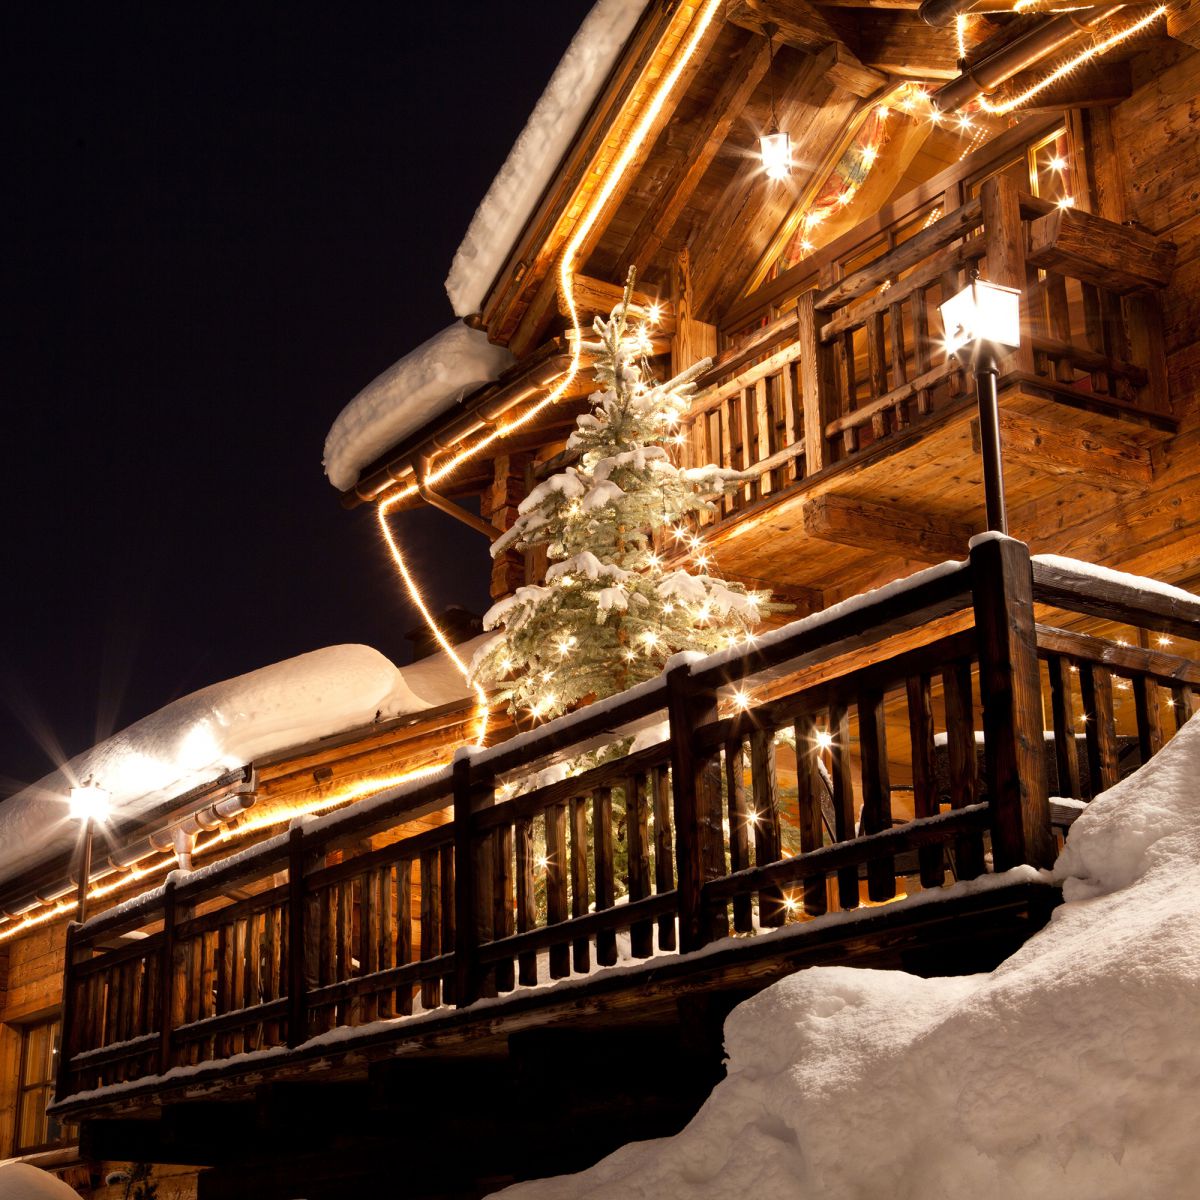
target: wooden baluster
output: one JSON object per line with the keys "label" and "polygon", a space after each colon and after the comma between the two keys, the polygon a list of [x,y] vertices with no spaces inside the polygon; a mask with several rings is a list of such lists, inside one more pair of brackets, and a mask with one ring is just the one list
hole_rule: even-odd
{"label": "wooden baluster", "polygon": [[[889,306],[889,329],[891,340],[892,388],[900,387],[908,381],[907,358],[904,330],[903,302],[896,302]],[[910,421],[908,400],[901,400],[894,408],[896,428],[902,428],[908,425]]]}
{"label": "wooden baluster", "polygon": [[[936,784],[934,731],[931,680],[928,674],[917,675],[906,679],[906,688],[912,758],[914,801],[914,815],[918,818],[936,816],[940,810]],[[935,844],[921,847],[918,852],[922,888],[941,887],[945,874],[942,845]]]}
{"label": "wooden baluster", "polygon": [[[513,854],[514,856],[513,826],[507,820],[492,834],[494,851],[492,935],[495,940],[512,937],[515,930]],[[511,992],[515,986],[514,963],[510,956],[497,961],[493,967],[496,992]]]}
{"label": "wooden baluster", "polygon": [[67,922],[65,937],[60,1046],[58,1061],[56,1065],[54,1095],[58,1101],[73,1093],[74,1073],[72,1067],[74,1056],[89,1045],[80,1038],[83,1024],[79,993],[80,989],[75,970],[79,924],[73,920]]}
{"label": "wooden baluster", "polygon": [[[979,790],[977,745],[975,735],[970,662],[963,661],[947,667],[942,674],[947,730],[947,753],[951,808],[960,809],[977,803]],[[981,835],[976,834],[962,834],[955,841],[955,865],[959,880],[976,878],[984,871],[984,855]]]}
{"label": "wooden baluster", "polygon": [[[440,890],[438,910],[440,922],[440,945],[443,953],[451,953],[456,947],[456,872],[457,868],[456,847],[450,843],[440,848],[438,881]],[[455,1003],[456,975],[452,972],[442,978],[442,1004],[449,1005]]]}
{"label": "wooden baluster", "polygon": [[[1070,313],[1065,278],[1057,273],[1048,273],[1045,280],[1045,290],[1047,303],[1048,331],[1051,338],[1062,343],[1070,344],[1072,336],[1070,324]],[[1075,380],[1075,370],[1069,357],[1062,357],[1054,363],[1053,377],[1057,382],[1069,385]]]}
{"label": "wooden baluster", "polygon": [[[888,770],[883,694],[875,688],[861,693],[858,700],[863,805],[862,810],[862,827],[864,834],[874,834],[891,828],[892,820],[890,784]],[[867,865],[868,897],[875,901],[889,900],[896,895],[894,858],[889,855],[870,860]]]}
{"label": "wooden baluster", "polygon": [[[534,870],[533,825],[531,817],[522,817],[517,820],[515,828],[516,883],[516,933],[523,933],[533,929],[537,922],[536,896]],[[518,978],[521,985],[532,986],[537,984],[537,955],[532,952],[525,952],[518,956]]]}
{"label": "wooden baluster", "polygon": [[1157,292],[1142,292],[1123,296],[1122,301],[1125,327],[1128,335],[1130,360],[1147,371],[1147,380],[1138,397],[1139,406],[1152,411],[1169,413],[1171,409],[1161,300]]}
{"label": "wooden baluster", "polygon": [[[797,780],[798,819],[801,853],[808,853],[820,848],[824,842],[822,826],[822,795],[824,787],[818,768],[817,723],[813,714],[806,714],[795,722],[794,728]],[[817,916],[827,911],[827,891],[824,876],[805,879],[803,886],[803,908],[806,915]]]}
{"label": "wooden baluster", "polygon": [[1194,689],[1186,685],[1177,685],[1172,688],[1172,703],[1177,731],[1183,728],[1196,709],[1196,698]]}
{"label": "wooden baluster", "polygon": [[[1094,285],[1082,282],[1081,289],[1084,324],[1084,338],[1087,348],[1098,354],[1106,354],[1104,326],[1099,289]],[[1109,376],[1103,370],[1093,370],[1090,375],[1091,387],[1094,392],[1103,394],[1111,391]]]}
{"label": "wooden baluster", "polygon": [[1164,740],[1159,703],[1159,690],[1157,684],[1146,675],[1135,675],[1132,679],[1141,762],[1143,765],[1162,748]]}
{"label": "wooden baluster", "polygon": [[[581,797],[573,797],[570,802],[570,866],[571,914],[573,918],[585,917],[589,911],[587,815],[586,801]],[[590,949],[588,937],[574,939],[572,943],[572,960],[574,972],[587,973],[590,968]]]}
{"label": "wooden baluster", "polygon": [[[756,452],[755,463],[763,461],[773,453],[771,432],[773,423],[770,408],[770,398],[768,392],[768,380],[764,377],[756,382],[754,392],[756,423]],[[773,488],[772,472],[768,471],[761,476],[758,483],[759,496],[767,496]],[[787,373],[786,366],[783,373]]]}
{"label": "wooden baluster", "polygon": [[[428,960],[440,956],[442,927],[440,873],[440,854],[436,849],[421,854],[419,862],[420,888],[420,960]],[[441,994],[438,978],[426,978],[421,981],[421,1004],[426,1010],[439,1006]]]}
{"label": "wooden baluster", "polygon": [[[231,1004],[233,1011],[240,1012],[247,1006],[246,991],[246,962],[248,955],[247,922],[242,919],[233,922],[231,938],[234,955],[231,976],[232,993]],[[245,1026],[240,1026],[232,1032],[230,1037],[231,1053],[239,1053],[249,1049]]]}
{"label": "wooden baluster", "polygon": [[[947,396],[952,399],[962,395],[964,388],[964,372],[956,357],[948,355],[946,360],[947,370],[946,380],[947,386]],[[939,281],[940,298],[943,303],[961,290],[961,274],[958,268],[951,268],[941,274]]]}
{"label": "wooden baluster", "polygon": [[[857,409],[857,387],[854,336],[855,330],[844,331],[838,343],[838,357],[841,379],[840,415],[847,416]],[[856,426],[848,426],[842,431],[843,447],[843,455],[849,455],[858,449],[858,431]]]}
{"label": "wooden baluster", "polygon": [[[751,470],[756,460],[753,439],[754,421],[752,415],[754,400],[754,387],[749,387],[742,390],[731,399],[730,404],[736,406],[737,445],[740,468],[744,471]],[[743,498],[748,504],[757,496],[758,485],[754,482],[747,482],[743,489]]]}
{"label": "wooden baluster", "polygon": [[[669,768],[663,766],[654,768],[652,775],[654,818],[655,869],[655,891],[660,894],[668,892],[675,888],[672,816],[673,787]],[[661,951],[674,951],[677,944],[676,918],[671,912],[659,916],[658,927],[658,946]]]}
{"label": "wooden baluster", "polygon": [[[109,968],[104,973],[106,984],[102,1041],[107,1045],[119,1040],[119,1035],[116,1029],[118,990],[116,983],[116,975],[120,970]],[[186,993],[187,979],[185,969],[179,982],[181,1004],[177,1012],[181,1023],[187,1021],[186,1004]],[[177,955],[182,965],[187,947],[183,946]]]}
{"label": "wooden baluster", "polygon": [[[125,963],[122,969],[119,1005],[120,1019],[120,1040],[129,1040],[134,1034],[134,994],[136,961]],[[200,972],[202,964],[199,954],[195,954],[194,961],[196,970],[193,979],[193,989],[199,992]],[[202,938],[195,938],[194,942],[198,952],[201,948]],[[197,995],[197,1018],[203,1014],[199,1010],[199,995]]]}
{"label": "wooden baluster", "polygon": [[[915,291],[912,298],[913,316],[914,364],[917,378],[924,375],[931,367],[930,342],[928,312],[928,288],[922,287]],[[921,388],[916,392],[917,414],[924,416],[932,412],[932,391],[928,388]]]}
{"label": "wooden baluster", "polygon": [[[773,732],[761,729],[752,732],[749,738],[753,803],[751,819],[754,831],[756,866],[777,861],[782,857],[782,838],[774,741]],[[785,923],[787,910],[784,906],[782,889],[774,886],[760,890],[759,897],[759,926],[780,926]]]}
{"label": "wooden baluster", "polygon": [[[721,464],[728,469],[735,469],[735,459],[734,433],[736,426],[736,414],[733,407],[738,403],[739,396],[735,394],[724,401],[719,407],[720,425]],[[736,503],[736,491],[726,492],[723,498],[724,509],[727,514],[733,511]]]}
{"label": "wooden baluster", "polygon": [[[359,955],[361,973],[370,976],[380,971],[380,910],[382,899],[378,869],[370,869],[361,877],[360,942],[362,949]],[[379,993],[369,993],[363,996],[360,1020],[367,1023],[379,1017]]]}
{"label": "wooden baluster", "polygon": [[1024,863],[1049,868],[1055,855],[1045,775],[1044,725],[1032,595],[1032,573],[1027,545],[1013,539],[990,539],[977,542],[970,551],[973,604],[980,665],[980,691],[983,702],[986,777],[992,829],[993,860],[998,871]]}
{"label": "wooden baluster", "polygon": [[[838,842],[852,840],[856,835],[854,807],[855,798],[850,759],[850,728],[848,711],[843,705],[831,707],[829,714],[829,730],[832,740],[829,750],[835,837]],[[844,910],[856,908],[860,902],[858,867],[847,867],[838,871],[838,904]]]}
{"label": "wooden baluster", "polygon": [[[546,891],[547,925],[552,926],[566,921],[568,916],[567,872],[566,806],[563,802],[549,805],[545,811],[546,855]],[[551,978],[558,979],[570,975],[570,946],[564,941],[549,947],[549,971]]]}
{"label": "wooden baluster", "polygon": [[1111,676],[1107,668],[1096,664],[1082,663],[1079,671],[1082,699],[1085,714],[1087,747],[1089,767],[1089,791],[1091,798],[1115,785],[1119,778],[1118,757]]}
{"label": "wooden baluster", "polygon": [[[734,873],[750,867],[749,842],[749,820],[746,802],[743,763],[743,742],[740,737],[725,742],[724,755],[729,832],[730,870]],[[732,903],[733,915],[733,926],[736,931],[745,933],[753,931],[753,907],[751,894],[747,892],[735,896]]]}
{"label": "wooden baluster", "polygon": [[[647,798],[645,792],[644,775],[631,776],[625,783],[627,860],[628,866],[628,894],[631,902],[647,898],[651,893],[650,858],[650,841]],[[631,955],[636,958],[647,958],[653,954],[653,921],[634,922],[630,929]]]}
{"label": "wooden baluster", "polygon": [[[252,1007],[260,1002],[261,948],[258,927],[261,914],[252,914],[245,920],[246,940],[244,970],[244,994],[246,1007]],[[247,1049],[261,1048],[261,1023],[251,1028],[247,1028]],[[258,1034],[252,1046],[251,1042],[255,1028]]]}
{"label": "wooden baluster", "polygon": [[[395,966],[395,938],[393,928],[393,916],[395,909],[393,870],[391,866],[386,865],[377,869],[376,887],[379,900],[379,912],[377,932],[378,937],[376,955],[377,969],[387,970]],[[377,993],[380,1018],[389,1018],[395,1015],[393,1000],[394,993],[390,990]]]}
{"label": "wooden baluster", "polygon": [[[337,888],[336,932],[337,962],[336,980],[340,982],[348,980],[356,974],[353,964],[353,882],[345,879]],[[346,1025],[353,1023],[353,1015],[358,1003],[354,998],[340,1002],[336,1007],[336,1025]]]}
{"label": "wooden baluster", "polygon": [[[780,403],[782,414],[782,443],[780,448],[789,448],[795,445],[802,427],[802,419],[797,410],[797,394],[802,394],[802,386],[798,389],[796,379],[798,364],[790,363],[785,365],[780,377]],[[778,472],[779,487],[783,487],[804,475],[799,456],[793,456]]]}
{"label": "wooden baluster", "polygon": [[1070,668],[1066,659],[1059,655],[1049,655],[1047,661],[1051,692],[1051,703],[1054,740],[1057,790],[1055,794],[1063,797],[1082,798],[1075,726],[1071,700]]}
{"label": "wooden baluster", "polygon": [[[265,973],[264,982],[265,998],[269,1001],[279,1000],[281,993],[280,980],[280,911],[277,906],[272,906],[265,914],[264,932],[265,946]],[[280,1043],[280,1029],[278,1020],[272,1020],[264,1025],[264,1040],[270,1047]],[[209,973],[206,954],[205,991],[209,995]],[[206,1011],[205,1016],[212,1014]]]}
{"label": "wooden baluster", "polygon": [[[615,904],[611,788],[604,786],[595,789],[592,796],[595,885],[595,908],[597,912],[611,910]],[[597,963],[602,966],[611,966],[617,962],[616,930],[609,929],[596,932],[596,951]]]}
{"label": "wooden baluster", "polygon": [[[414,962],[412,903],[412,859],[404,859],[396,864],[396,915],[395,964],[399,966]],[[411,1015],[413,1008],[413,986],[406,983],[397,988],[395,994],[395,1010],[398,1015]]]}
{"label": "wooden baluster", "polygon": [[[1128,362],[1130,358],[1129,342],[1126,334],[1120,296],[1102,288],[1099,293],[1100,309],[1106,352],[1110,357]],[[1111,390],[1118,398],[1133,403],[1137,398],[1131,382],[1126,376],[1113,374],[1109,376]]]}
{"label": "wooden baluster", "polygon": [[[867,323],[867,343],[868,365],[872,399],[878,399],[888,393],[887,360],[883,310],[872,314]],[[873,414],[871,421],[873,437],[878,440],[889,432],[891,415],[886,409]]]}
{"label": "wooden baluster", "polygon": [[[231,978],[233,966],[233,948],[230,942],[230,927],[222,924],[217,931],[216,946],[216,967],[215,1014],[223,1014],[231,1011]],[[228,1035],[220,1034],[214,1040],[214,1054],[218,1057],[226,1057],[230,1052]]]}

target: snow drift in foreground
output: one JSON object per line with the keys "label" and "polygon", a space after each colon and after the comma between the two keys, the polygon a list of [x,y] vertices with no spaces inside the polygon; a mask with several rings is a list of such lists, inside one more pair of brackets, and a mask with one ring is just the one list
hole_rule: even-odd
{"label": "snow drift in foreground", "polygon": [[[375,649],[362,645],[344,645],[323,648],[198,690],[163,707],[72,759],[64,767],[0,803],[0,882],[73,845],[76,824],[68,819],[66,799],[71,786],[91,777],[111,794],[113,811],[122,822],[145,814],[166,800],[251,761],[336,733],[435,707],[471,695],[463,676],[444,653],[400,669]],[[476,642],[468,642],[460,651],[469,656]]]}
{"label": "snow drift in foreground", "polygon": [[593,103],[646,4],[646,0],[597,0],[567,49],[513,147],[478,208],[455,255],[445,286],[454,311],[459,317],[478,312],[491,285]]}
{"label": "snow drift in foreground", "polygon": [[458,401],[499,376],[515,360],[506,348],[490,344],[485,333],[457,321],[407,354],[368,385],[343,409],[332,425],[325,441],[323,464],[332,485],[343,491],[355,485],[362,469]]}
{"label": "snow drift in foreground", "polygon": [[0,1165],[0,1200],[79,1200],[79,1194],[68,1185],[47,1172],[25,1163],[9,1162]]}
{"label": "snow drift in foreground", "polygon": [[911,1200],[1053,1196],[1058,1200],[1120,1200],[1194,1195],[1200,1173],[1200,740],[1200,719],[1194,719],[1147,766],[1094,801],[1078,819],[1054,871],[1067,899],[1047,927],[993,973],[965,978],[925,980],[900,972],[831,967],[802,970],[738,1007],[725,1023],[728,1074],[687,1128],[674,1138],[626,1146],[581,1175],[521,1184],[502,1193],[523,1200],[585,1197],[795,1200],[806,1197]]}

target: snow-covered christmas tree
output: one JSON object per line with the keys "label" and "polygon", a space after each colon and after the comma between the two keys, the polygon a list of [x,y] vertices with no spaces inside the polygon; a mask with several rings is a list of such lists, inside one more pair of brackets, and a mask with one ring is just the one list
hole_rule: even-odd
{"label": "snow-covered christmas tree", "polygon": [[586,699],[604,698],[660,673],[670,655],[682,650],[714,651],[745,639],[771,607],[769,595],[717,577],[691,519],[747,477],[742,473],[713,465],[685,468],[678,466],[679,426],[707,360],[664,383],[653,382],[646,366],[649,330],[630,316],[631,275],[622,304],[593,324],[597,341],[581,347],[596,358],[595,373],[599,385],[568,443],[578,461],[536,486],[521,505],[516,523],[492,546],[492,553],[545,546],[550,564],[543,585],[526,585],[488,610],[484,627],[500,631],[475,654],[471,676],[508,703],[512,713],[548,720]]}

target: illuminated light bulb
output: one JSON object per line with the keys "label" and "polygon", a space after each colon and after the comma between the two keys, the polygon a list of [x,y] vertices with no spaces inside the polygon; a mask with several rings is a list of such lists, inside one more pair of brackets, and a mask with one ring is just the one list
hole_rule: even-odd
{"label": "illuminated light bulb", "polygon": [[799,908],[799,903],[793,895],[789,894],[783,898],[783,908],[789,913],[795,913]]}
{"label": "illuminated light bulb", "polygon": [[800,247],[803,252],[808,253],[812,252],[815,248],[815,244],[806,238],[801,240]]}
{"label": "illuminated light bulb", "polygon": [[556,649],[560,656],[564,657],[570,652],[571,646],[570,641],[566,639],[563,639],[556,642]]}
{"label": "illuminated light bulb", "polygon": [[754,646],[757,642],[757,638],[755,634],[749,632],[744,635],[743,644],[750,646]]}
{"label": "illuminated light bulb", "polygon": [[1050,170],[1061,173],[1067,169],[1067,163],[1065,159],[1060,156],[1056,155],[1048,161],[1048,166]]}
{"label": "illuminated light bulb", "polygon": [[818,730],[816,734],[816,739],[817,745],[820,750],[827,750],[832,747],[834,740],[833,735],[827,730]]}
{"label": "illuminated light bulb", "polygon": [[676,541],[681,541],[688,537],[687,530],[681,527],[676,527],[672,532]]}
{"label": "illuminated light bulb", "polygon": [[755,810],[749,810],[747,813],[747,821],[751,824],[757,824],[760,819],[759,813]]}
{"label": "illuminated light bulb", "polygon": [[820,224],[825,219],[822,213],[813,211],[807,214],[804,219],[807,227],[811,228]]}
{"label": "illuminated light bulb", "polygon": [[878,148],[873,145],[867,145],[862,148],[861,153],[861,158],[864,164],[868,167],[872,166],[876,160],[878,155]]}
{"label": "illuminated light bulb", "polygon": [[1063,196],[1055,203],[1059,209],[1065,209],[1073,207],[1075,202],[1073,197],[1069,196]]}
{"label": "illuminated light bulb", "polygon": [[679,414],[674,411],[668,411],[663,414],[663,419],[668,426],[673,426],[679,423]]}
{"label": "illuminated light bulb", "polygon": [[911,94],[906,93],[901,99],[899,103],[899,107],[906,112],[911,112],[915,106],[915,102]]}
{"label": "illuminated light bulb", "polygon": [[708,556],[704,554],[699,554],[696,559],[697,564],[702,570],[706,570],[709,565],[710,560]]}
{"label": "illuminated light bulb", "polygon": [[662,310],[661,305],[657,302],[653,302],[649,308],[646,319],[651,325],[656,325],[660,322],[662,315]]}
{"label": "illuminated light bulb", "polygon": [[698,619],[703,622],[708,620],[711,614],[711,609],[709,604],[706,602],[701,605],[697,613]]}
{"label": "illuminated light bulb", "polygon": [[958,126],[960,131],[966,131],[973,128],[973,124],[969,115],[963,112],[958,119]]}
{"label": "illuminated light bulb", "polygon": [[663,604],[663,612],[668,615],[674,612],[675,606],[673,602],[668,601]]}
{"label": "illuminated light bulb", "polygon": [[792,172],[792,154],[790,134],[774,129],[760,137],[760,152],[764,171],[768,178],[774,181],[780,181],[788,178]]}
{"label": "illuminated light bulb", "polygon": [[103,822],[109,817],[111,797],[109,791],[89,781],[70,789],[69,814],[73,820]]}
{"label": "illuminated light bulb", "polygon": [[694,550],[699,549],[703,544],[703,540],[697,535],[691,535],[689,542],[690,547]]}
{"label": "illuminated light bulb", "polygon": [[843,206],[848,206],[853,200],[856,189],[850,188],[846,188],[837,198],[837,202]]}
{"label": "illuminated light bulb", "polygon": [[552,677],[552,672],[548,670],[544,670],[541,677],[544,682],[549,682]]}
{"label": "illuminated light bulb", "polygon": [[648,564],[653,567],[658,567],[662,561],[656,552],[651,552],[648,556]]}
{"label": "illuminated light bulb", "polygon": [[534,863],[536,868],[543,871],[548,868],[550,861],[549,857],[544,854],[537,854],[534,859]]}
{"label": "illuminated light bulb", "polygon": [[636,658],[636,652],[632,648],[628,648],[624,651],[624,655],[627,661],[634,661]]}
{"label": "illuminated light bulb", "polygon": [[657,646],[660,640],[656,632],[651,630],[643,632],[642,637],[648,648],[652,649]]}
{"label": "illuminated light bulb", "polygon": [[513,662],[510,658],[506,657],[502,659],[500,664],[502,671],[507,672],[511,671],[513,667]]}
{"label": "illuminated light bulb", "polygon": [[734,704],[739,710],[744,711],[748,709],[750,704],[750,698],[748,693],[743,689],[737,689],[732,695],[732,699]]}
{"label": "illuminated light bulb", "polygon": [[881,105],[876,108],[875,113],[878,118],[885,121],[890,115],[890,109],[885,105]]}
{"label": "illuminated light bulb", "polygon": [[930,103],[928,115],[928,119],[933,125],[938,126],[942,125],[943,115],[934,103]]}
{"label": "illuminated light bulb", "polygon": [[1123,639],[1117,639],[1117,645],[1123,647],[1127,647],[1131,644],[1127,640]]}
{"label": "illuminated light bulb", "polygon": [[1166,635],[1159,635],[1156,639],[1157,644],[1161,647],[1166,647],[1173,644],[1173,639]]}
{"label": "illuminated light bulb", "polygon": [[558,583],[564,587],[569,587],[573,585],[574,581],[572,576],[568,575],[563,575],[558,577]]}
{"label": "illuminated light bulb", "polygon": [[681,433],[677,433],[668,439],[672,444],[679,445],[683,445],[686,440],[685,436]]}

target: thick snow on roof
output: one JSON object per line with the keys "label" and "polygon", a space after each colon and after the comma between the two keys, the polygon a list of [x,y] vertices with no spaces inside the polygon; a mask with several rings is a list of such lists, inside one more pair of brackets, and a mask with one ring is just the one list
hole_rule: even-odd
{"label": "thick snow on roof", "polygon": [[724,1026],[729,1072],[691,1123],[676,1137],[626,1146],[583,1174],[519,1185],[501,1194],[514,1200],[688,1196],[695,1200],[753,1194],[759,1200],[833,1200],[885,1196],[900,1200],[995,1200],[1016,1196],[1053,1196],[1058,1200],[1120,1200],[1195,1194],[1200,1159],[1200,904],[1200,721],[1194,718],[1152,762],[1096,800],[1079,816],[1054,871],[1067,900],[1045,929],[990,975],[925,980],[900,972],[831,967],[802,970],[736,1008]]}
{"label": "thick snow on roof", "polygon": [[[401,669],[373,648],[362,645],[341,645],[320,649],[207,687],[171,703],[72,759],[62,768],[0,803],[0,883],[73,846],[77,828],[67,816],[67,796],[72,785],[90,777],[110,793],[115,817],[123,823],[144,815],[165,801],[220,776],[224,771],[326,736],[463,699],[473,694],[459,671],[443,652]],[[470,655],[474,643],[466,643],[461,652]]]}
{"label": "thick snow on roof", "polygon": [[79,1200],[79,1194],[68,1185],[49,1173],[26,1163],[9,1162],[0,1165],[0,1200]]}
{"label": "thick snow on roof", "polygon": [[646,0],[597,0],[573,39],[508,156],[481,203],[454,258],[445,285],[456,316],[466,316],[477,312],[511,249],[584,120],[646,4]]}
{"label": "thick snow on roof", "polygon": [[459,400],[497,378],[514,360],[508,349],[488,343],[486,334],[458,321],[410,352],[363,389],[339,414],[326,437],[323,463],[331,484],[343,491],[355,485],[362,469],[434,417],[451,409]]}

